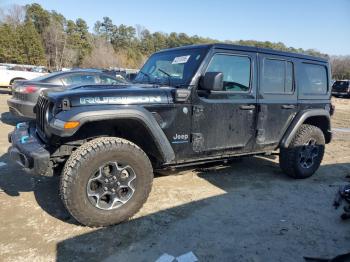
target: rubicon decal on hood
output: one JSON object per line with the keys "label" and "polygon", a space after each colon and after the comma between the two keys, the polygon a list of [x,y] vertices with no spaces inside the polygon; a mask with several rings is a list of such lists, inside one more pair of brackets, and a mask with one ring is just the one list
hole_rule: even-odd
{"label": "rubicon decal on hood", "polygon": [[80,104],[86,105],[87,104],[132,104],[153,103],[166,103],[168,102],[166,97],[156,96],[131,96],[127,97],[86,97],[80,98]]}

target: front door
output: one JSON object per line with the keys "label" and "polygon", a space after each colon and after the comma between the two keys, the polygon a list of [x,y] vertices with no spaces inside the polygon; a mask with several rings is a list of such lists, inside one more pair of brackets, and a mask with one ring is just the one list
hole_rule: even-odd
{"label": "front door", "polygon": [[256,65],[256,54],[245,52],[215,52],[205,68],[204,72],[223,72],[224,86],[222,91],[209,91],[201,90],[200,82],[193,100],[192,137],[192,145],[193,149],[196,154],[205,154],[220,155],[247,151],[251,150],[254,142],[256,129],[255,124],[255,119],[257,110],[256,101],[256,83],[255,79]]}

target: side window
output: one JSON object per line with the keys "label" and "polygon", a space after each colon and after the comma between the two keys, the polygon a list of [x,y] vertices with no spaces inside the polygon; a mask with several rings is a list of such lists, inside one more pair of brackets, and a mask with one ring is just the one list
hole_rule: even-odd
{"label": "side window", "polygon": [[53,78],[52,78],[47,81],[49,83],[57,85],[62,85],[63,84],[61,80],[61,78],[57,77]]}
{"label": "side window", "polygon": [[71,83],[70,77],[68,76],[64,76],[60,78],[60,79],[64,85],[70,85]]}
{"label": "side window", "polygon": [[117,80],[108,76],[104,75],[101,75],[99,76],[100,80],[100,84],[117,84],[121,82]]}
{"label": "side window", "polygon": [[95,75],[81,75],[81,79],[80,82],[84,84],[97,84],[98,82],[97,76]]}
{"label": "side window", "polygon": [[303,63],[302,62],[301,68],[300,85],[301,89],[304,94],[326,94],[328,90],[328,81],[327,70],[325,66],[315,64]]}
{"label": "side window", "polygon": [[277,93],[275,94],[292,93],[293,91],[293,65],[291,62],[283,60],[271,59],[265,58],[263,62],[263,67],[261,77],[261,88],[264,93]]}
{"label": "side window", "polygon": [[65,85],[84,84],[94,84],[98,83],[96,75],[82,74],[71,74],[73,75],[66,76],[62,78],[62,80]]}
{"label": "side window", "polygon": [[209,72],[222,72],[224,80],[224,91],[236,91],[245,92],[249,91],[250,87],[251,65],[251,61],[249,57],[243,56],[230,55],[220,54],[216,54],[212,59],[206,71]]}

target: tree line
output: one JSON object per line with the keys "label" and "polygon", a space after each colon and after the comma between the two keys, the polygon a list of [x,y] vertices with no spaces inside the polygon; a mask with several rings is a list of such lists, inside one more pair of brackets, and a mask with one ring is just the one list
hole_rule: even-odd
{"label": "tree line", "polygon": [[[117,67],[139,68],[150,54],[161,49],[188,45],[221,42],[214,39],[197,36],[190,36],[184,33],[173,32],[169,34],[160,32],[151,32],[141,25],[131,26],[121,24],[116,26],[110,17],[104,17],[94,25],[93,32],[90,32],[86,22],[81,17],[74,21],[67,19],[59,12],[45,10],[40,4],[35,3],[24,6],[14,5],[6,9],[0,9],[0,62],[25,64],[44,65],[51,70],[59,70],[64,67],[100,67],[104,68]],[[268,48],[319,56],[329,56],[316,50],[288,47],[281,42],[275,43],[267,41],[263,42],[252,40],[240,40],[238,41],[223,41],[227,43]],[[330,57],[333,69],[333,77],[337,79],[350,78],[350,56]]]}

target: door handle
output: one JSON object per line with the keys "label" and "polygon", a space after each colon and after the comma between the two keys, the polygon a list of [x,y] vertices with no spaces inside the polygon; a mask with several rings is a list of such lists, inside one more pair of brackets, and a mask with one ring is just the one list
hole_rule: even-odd
{"label": "door handle", "polygon": [[241,105],[239,108],[243,110],[251,110],[255,109],[255,105]]}
{"label": "door handle", "polygon": [[294,109],[297,107],[294,105],[290,104],[286,104],[281,106],[283,110],[284,109]]}

